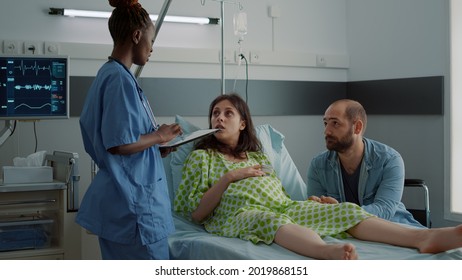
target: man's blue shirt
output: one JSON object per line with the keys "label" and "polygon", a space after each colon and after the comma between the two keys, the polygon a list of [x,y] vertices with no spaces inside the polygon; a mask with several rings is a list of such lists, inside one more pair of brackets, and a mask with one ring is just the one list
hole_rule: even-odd
{"label": "man's blue shirt", "polygon": [[[363,138],[365,146],[364,154],[360,169],[358,192],[360,205],[364,210],[381,218],[392,221],[421,227],[422,225],[414,219],[411,213],[407,211],[404,205],[401,201],[404,187],[405,170],[403,160],[400,154],[392,148],[384,144],[367,138]],[[323,195],[332,197],[336,199],[340,202],[346,202],[342,177],[341,167],[337,152],[333,151],[325,151],[311,160],[311,163],[308,170],[307,179],[308,196],[312,195],[319,196]]]}

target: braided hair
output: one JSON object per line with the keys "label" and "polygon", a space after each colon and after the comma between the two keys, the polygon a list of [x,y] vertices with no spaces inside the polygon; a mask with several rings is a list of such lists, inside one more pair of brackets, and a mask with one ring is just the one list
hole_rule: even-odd
{"label": "braided hair", "polygon": [[110,33],[115,45],[122,43],[131,36],[132,32],[137,29],[144,29],[150,26],[152,22],[148,13],[141,5],[137,0],[109,0],[110,5],[115,8],[112,12],[108,22],[108,25]]}

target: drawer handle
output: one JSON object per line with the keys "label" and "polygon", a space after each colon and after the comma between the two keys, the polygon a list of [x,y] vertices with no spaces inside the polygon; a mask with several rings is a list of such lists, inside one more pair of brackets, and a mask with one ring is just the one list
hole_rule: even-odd
{"label": "drawer handle", "polygon": [[54,203],[58,200],[54,199],[50,199],[48,200],[32,200],[16,201],[12,201],[0,202],[0,206],[18,205],[21,204],[37,204],[50,203]]}

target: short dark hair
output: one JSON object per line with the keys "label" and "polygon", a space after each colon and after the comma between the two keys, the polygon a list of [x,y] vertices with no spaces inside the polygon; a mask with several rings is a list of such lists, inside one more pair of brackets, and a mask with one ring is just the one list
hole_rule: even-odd
{"label": "short dark hair", "polygon": [[196,144],[195,149],[212,149],[227,154],[231,154],[237,158],[241,158],[243,152],[254,152],[262,150],[261,143],[256,135],[255,128],[251,116],[249,107],[246,103],[238,94],[233,92],[231,93],[220,95],[213,100],[209,108],[209,128],[212,128],[211,119],[214,107],[220,102],[224,100],[230,101],[239,113],[242,120],[244,120],[246,124],[245,128],[241,131],[238,143],[235,149],[232,149],[226,145],[218,141],[213,135],[204,138]]}
{"label": "short dark hair", "polygon": [[108,25],[110,33],[115,45],[122,43],[129,38],[133,32],[137,29],[145,29],[150,26],[152,22],[148,13],[141,5],[137,0],[109,0],[109,4],[115,8],[112,13],[108,21]]}

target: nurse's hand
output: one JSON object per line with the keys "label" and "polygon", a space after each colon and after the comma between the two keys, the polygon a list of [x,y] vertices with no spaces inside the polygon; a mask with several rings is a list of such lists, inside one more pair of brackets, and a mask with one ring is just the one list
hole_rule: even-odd
{"label": "nurse's hand", "polygon": [[179,135],[183,133],[180,125],[176,123],[172,123],[174,124],[166,125],[168,124],[163,124],[157,129],[155,133],[158,134],[160,142],[157,144],[164,144],[170,141]]}
{"label": "nurse's hand", "polygon": [[[109,148],[108,150],[111,154],[115,154],[126,155],[133,154],[142,151],[151,147],[157,144],[161,144],[169,142],[173,139],[178,135],[182,133],[182,130],[179,124],[174,123],[169,125],[164,124],[155,131],[147,134],[141,135],[138,141],[133,143],[118,146]],[[167,151],[162,152],[165,156],[173,150]]]}

